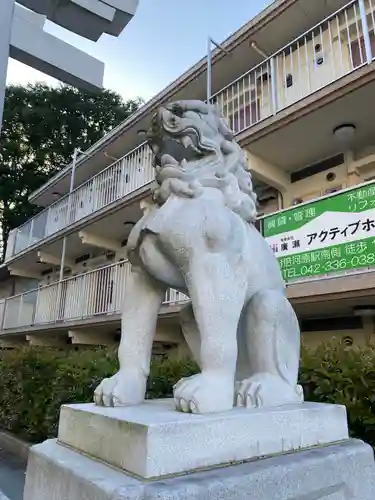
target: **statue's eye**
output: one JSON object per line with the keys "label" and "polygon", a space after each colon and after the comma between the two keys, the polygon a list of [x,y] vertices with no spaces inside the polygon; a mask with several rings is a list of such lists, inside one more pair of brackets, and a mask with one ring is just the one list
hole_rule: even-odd
{"label": "statue's eye", "polygon": [[174,114],[179,117],[182,118],[184,112],[182,107],[177,104],[176,104],[172,106],[172,110],[173,114]]}

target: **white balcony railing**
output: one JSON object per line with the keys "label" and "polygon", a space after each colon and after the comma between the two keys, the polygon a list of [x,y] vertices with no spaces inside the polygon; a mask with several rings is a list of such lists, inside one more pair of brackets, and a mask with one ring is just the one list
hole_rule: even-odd
{"label": "white balcony railing", "polygon": [[[241,132],[337,80],[371,61],[375,57],[374,14],[374,0],[354,0],[277,52],[257,66],[243,75],[213,96],[213,100],[228,119],[232,129],[236,133]],[[370,50],[370,54],[366,54],[366,44]]]}
{"label": "white balcony railing", "polygon": [[120,199],[143,186],[153,181],[152,152],[146,144],[142,145],[112,164],[80,186],[73,190],[71,194],[63,197],[23,225],[11,232],[8,240],[6,260],[48,237]]}
{"label": "white balcony railing", "polygon": [[4,316],[5,304],[5,299],[0,299],[0,332],[2,329],[3,320]]}
{"label": "white balcony railing", "polygon": [[[375,18],[374,14],[375,0],[352,0],[351,2],[231,83],[212,97],[212,102],[217,104],[227,118],[232,129],[237,134],[269,117],[370,62],[375,58]],[[152,157],[151,150],[143,144],[74,190],[71,194],[66,196],[11,233],[8,242],[6,260],[45,238],[103,208],[153,180]]]}
{"label": "white balcony railing", "polygon": [[[122,306],[126,299],[125,294],[126,284],[130,271],[130,265],[128,261],[123,261],[82,274],[8,298],[0,302],[0,321],[2,318],[2,332],[11,329],[39,325],[59,323],[75,320],[92,318],[98,316],[116,314],[121,312]],[[187,297],[181,293],[174,290],[168,290],[165,299],[165,304],[171,304],[186,301]]]}

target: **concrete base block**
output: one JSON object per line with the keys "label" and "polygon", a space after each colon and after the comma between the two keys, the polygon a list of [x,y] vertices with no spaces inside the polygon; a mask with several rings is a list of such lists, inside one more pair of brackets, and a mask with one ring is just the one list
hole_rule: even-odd
{"label": "concrete base block", "polygon": [[104,408],[89,404],[62,406],[58,438],[61,443],[134,475],[148,479],[200,469],[235,463],[240,461],[294,451],[316,446],[329,444],[349,439],[345,406],[310,403],[305,403],[270,409],[257,410],[241,408],[218,414],[197,415],[175,412],[173,400],[156,400],[132,407],[118,408]]}
{"label": "concrete base block", "polygon": [[240,464],[151,481],[132,477],[124,472],[106,465],[66,447],[51,439],[31,449],[27,473],[24,500],[158,500],[162,499],[175,500],[373,500],[375,496],[375,472],[373,450],[361,441],[349,440],[343,443]]}

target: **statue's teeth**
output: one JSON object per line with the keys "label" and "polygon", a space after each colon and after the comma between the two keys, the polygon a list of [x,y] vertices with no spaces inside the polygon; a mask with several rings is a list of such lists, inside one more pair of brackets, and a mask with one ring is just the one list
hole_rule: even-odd
{"label": "statue's teeth", "polygon": [[177,165],[178,163],[176,159],[172,156],[168,154],[164,154],[161,159],[161,164],[162,166],[169,165]]}
{"label": "statue's teeth", "polygon": [[181,138],[181,142],[184,147],[186,148],[190,146],[191,146],[192,142],[189,136],[185,136]]}

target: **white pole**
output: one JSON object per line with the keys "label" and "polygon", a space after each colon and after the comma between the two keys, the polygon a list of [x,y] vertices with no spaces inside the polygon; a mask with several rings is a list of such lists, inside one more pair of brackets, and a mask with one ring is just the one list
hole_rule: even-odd
{"label": "white pole", "polygon": [[207,43],[207,103],[210,103],[211,96],[212,90],[212,39],[208,36]]}
{"label": "white pole", "polygon": [[210,102],[212,95],[212,52],[213,54],[212,47],[213,45],[218,49],[222,51],[227,55],[230,55],[230,52],[227,50],[220,44],[216,42],[210,37],[208,37],[207,42],[207,103],[211,103]]}
{"label": "white pole", "polygon": [[277,111],[277,73],[276,62],[274,57],[273,56],[270,60],[271,80],[271,86],[272,108],[272,112],[275,116],[276,115]]}
{"label": "white pole", "polygon": [[372,63],[372,59],[373,57],[371,45],[370,32],[368,23],[367,18],[366,8],[364,0],[359,0],[359,7],[362,25],[363,32],[363,36],[365,48],[366,59],[368,64]]}
{"label": "white pole", "polygon": [[0,133],[1,131],[1,126],[2,122],[6,87],[6,82],[8,65],[10,42],[15,0],[0,0]]}
{"label": "white pole", "polygon": [[[77,148],[74,149],[73,158],[72,169],[71,173],[69,193],[67,212],[67,218],[70,214],[71,204],[71,195],[74,189],[75,176],[78,153],[81,151]],[[60,266],[60,275],[59,280],[62,281],[63,279],[63,275],[65,263],[66,253],[67,239],[68,238],[64,237],[63,242],[62,252]]]}

